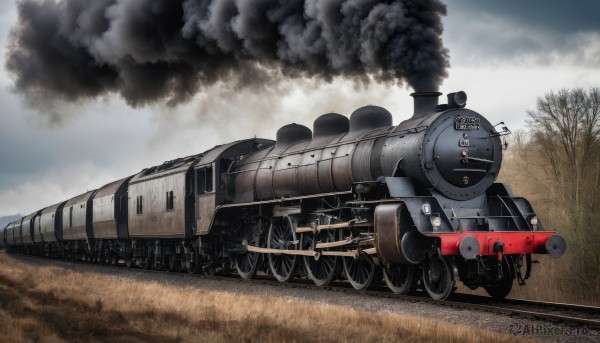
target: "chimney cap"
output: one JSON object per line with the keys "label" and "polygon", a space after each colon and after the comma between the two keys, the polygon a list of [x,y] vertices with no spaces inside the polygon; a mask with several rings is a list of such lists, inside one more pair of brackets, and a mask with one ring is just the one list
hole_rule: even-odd
{"label": "chimney cap", "polygon": [[438,97],[442,95],[442,93],[441,92],[437,92],[434,91],[430,92],[415,92],[410,94],[410,96],[415,97],[432,96],[436,96]]}

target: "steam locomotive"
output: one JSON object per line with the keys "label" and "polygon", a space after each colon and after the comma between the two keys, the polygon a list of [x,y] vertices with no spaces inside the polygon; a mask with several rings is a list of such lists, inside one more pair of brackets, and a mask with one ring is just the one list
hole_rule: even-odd
{"label": "steam locomotive", "polygon": [[546,231],[527,200],[514,196],[509,184],[495,183],[502,161],[502,136],[511,132],[504,126],[499,130],[477,112],[465,108],[467,98],[464,92],[449,93],[447,104],[438,105],[439,92],[414,92],[414,115],[396,126],[392,125],[392,116],[386,109],[375,106],[360,107],[349,118],[336,113],[324,114],[315,120],[313,130],[298,124],[286,125],[277,131],[276,141],[254,138],[221,145],[200,154],[170,161],[37,211],[8,225],[3,232],[5,245],[9,250],[58,258],[199,273],[231,272],[250,279],[258,273],[267,273],[284,283],[295,277],[308,278],[321,287],[345,278],[356,290],[383,282],[394,292],[401,293],[423,287],[432,298],[443,301],[453,292],[459,280],[472,289],[483,287],[493,298],[504,298],[511,290],[514,280],[523,285],[532,272],[532,254],[548,254],[559,258],[567,248],[564,239],[551,231]]}

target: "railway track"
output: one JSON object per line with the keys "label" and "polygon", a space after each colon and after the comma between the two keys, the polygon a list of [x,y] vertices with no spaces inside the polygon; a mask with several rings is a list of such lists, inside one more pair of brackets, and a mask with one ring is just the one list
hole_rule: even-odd
{"label": "railway track", "polygon": [[[437,301],[429,298],[425,292],[414,292],[402,295],[393,293],[389,291],[375,290],[371,290],[357,291],[349,287],[331,286],[320,288],[335,291],[356,293],[371,296],[393,298],[416,302],[423,302],[456,308],[460,308],[497,313],[510,316],[517,316],[525,318],[538,319],[557,323],[561,323],[582,326],[589,328],[600,329],[600,307],[561,303],[545,302],[516,299],[506,299],[502,301],[495,301],[491,298],[461,294],[455,294],[445,301]],[[289,287],[297,287],[293,282]],[[307,286],[311,288],[319,288],[312,285]]]}
{"label": "railway track", "polygon": [[[348,284],[342,281],[333,282],[329,286],[319,287],[308,280],[302,279],[295,279],[285,284],[272,279],[270,275],[258,275],[253,279],[244,279],[234,274],[204,275],[179,272],[167,273],[172,276],[186,278],[190,277],[210,280],[259,284],[279,287],[313,289],[327,290],[333,292],[340,292],[370,296],[398,299],[411,302],[419,302],[470,310],[482,311],[523,318],[535,319],[593,329],[600,329],[600,307],[572,304],[515,299],[506,299],[502,301],[496,301],[488,297],[457,293],[452,295],[445,301],[437,301],[429,298],[425,292],[410,292],[404,295],[392,293],[384,285],[376,286],[371,289],[359,291],[354,289]],[[163,270],[149,270],[138,268],[129,268],[128,271],[143,273],[155,273],[166,274]],[[90,265],[90,263],[79,261],[56,260],[64,263]],[[29,258],[55,261],[48,258],[28,255],[16,255]],[[125,269],[124,266],[103,265],[103,267],[114,269]]]}

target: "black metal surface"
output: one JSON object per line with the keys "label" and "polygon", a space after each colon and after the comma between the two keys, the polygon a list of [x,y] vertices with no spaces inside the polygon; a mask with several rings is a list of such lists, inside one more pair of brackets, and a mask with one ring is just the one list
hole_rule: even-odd
{"label": "black metal surface", "polygon": [[390,196],[398,198],[408,197],[412,197],[416,196],[415,189],[411,179],[407,177],[386,177],[380,180],[386,184],[390,194]]}
{"label": "black metal surface", "polygon": [[374,130],[379,128],[392,126],[392,116],[390,112],[384,108],[377,106],[368,105],[370,106],[365,106],[358,109],[353,112],[350,117],[350,132]]}
{"label": "black metal surface", "polygon": [[[401,251],[405,260],[409,263],[416,265],[423,262],[427,256],[426,255],[427,249],[431,247],[434,239],[422,235],[418,231],[413,229],[414,230],[407,231],[402,237],[400,245],[401,245]],[[402,217],[402,221],[406,222],[405,226],[407,226],[410,219],[408,214],[405,212]],[[412,220],[410,223],[412,224]]]}
{"label": "black metal surface", "polygon": [[384,138],[393,127],[385,126],[380,128],[372,130],[362,137],[360,141],[356,144],[356,147],[352,155],[351,162],[352,173],[351,177],[353,182],[373,181],[380,177],[381,173],[381,161],[380,163],[381,150],[386,142]]}
{"label": "black metal surface", "polygon": [[[333,180],[335,191],[344,191],[350,189],[353,181],[351,163],[356,146],[355,142],[342,145],[337,148],[331,162],[331,173]],[[357,134],[356,132],[351,132],[341,141],[352,141]]]}
{"label": "black metal surface", "polygon": [[257,173],[259,169],[261,162],[273,147],[269,147],[250,154],[249,154],[239,161],[239,167],[233,167],[237,172],[229,174],[227,201],[230,202],[251,202],[258,199],[255,193]]}
{"label": "black metal surface", "polygon": [[[374,180],[378,175],[373,175],[372,171],[379,172],[381,169],[378,156],[371,156],[376,142],[378,150],[382,148],[387,131],[391,126],[391,114],[385,109],[375,106],[366,106],[354,112],[349,121],[346,117],[333,113],[323,115],[314,122],[315,132],[312,141],[308,135],[309,130],[301,125],[293,124],[285,126],[278,131],[276,146],[266,155],[254,155],[235,165],[230,174],[246,174],[248,165],[258,163],[254,188],[255,200],[264,200],[349,190],[353,182]],[[243,176],[246,181],[240,185],[243,196],[232,199],[236,202],[248,201],[249,176]],[[229,192],[234,194],[238,191],[234,189]]]}
{"label": "black metal surface", "polygon": [[[353,182],[371,181],[381,176],[402,176],[411,178],[421,194],[432,188],[455,200],[464,200],[474,198],[486,190],[496,178],[501,162],[501,148],[499,136],[490,136],[495,130],[479,113],[460,108],[464,101],[462,93],[453,94],[452,109],[436,113],[438,93],[414,93],[415,103],[415,112],[412,118],[400,124],[393,130],[387,131],[391,126],[391,114],[385,109],[375,106],[366,106],[353,112],[349,121],[349,132],[342,137],[334,136],[346,130],[346,118],[334,113],[323,115],[315,121],[315,134],[311,141],[308,128],[295,124],[285,126],[278,130],[276,147],[260,161],[256,177],[255,188],[256,200],[263,200],[348,190]],[[460,119],[466,121],[466,128],[478,128],[474,130],[456,129],[455,122]],[[245,182],[239,201],[248,201],[248,184]],[[231,171],[244,173],[244,166]]]}
{"label": "black metal surface", "polygon": [[315,120],[313,126],[313,139],[338,135],[349,132],[350,123],[349,119],[341,114],[335,113],[328,113],[322,115]]}
{"label": "black metal surface", "polygon": [[[435,189],[450,198],[457,200],[465,200],[473,198],[483,193],[494,181],[499,171],[501,163],[501,143],[499,137],[489,135],[494,131],[493,126],[478,113],[465,109],[453,109],[442,112],[435,112],[406,121],[397,126],[393,134],[389,136],[382,151],[381,163],[384,176],[405,176],[413,178],[415,184],[424,191]],[[463,131],[454,129],[455,120],[460,117],[467,117],[479,119],[479,129],[475,131]],[[474,161],[468,157],[480,158]],[[484,162],[480,160],[488,160],[493,162]],[[469,140],[467,146],[465,139]]]}
{"label": "black metal surface", "polygon": [[[217,147],[203,154],[203,156],[197,164],[195,168],[203,167],[207,165],[214,165],[215,175],[218,177],[215,198],[215,205],[233,201],[236,202],[246,202],[255,200],[255,184],[256,176],[261,160],[267,155],[275,143],[273,140],[254,139],[239,141]],[[233,170],[237,170],[235,173],[229,173]]]}
{"label": "black metal surface", "polygon": [[546,249],[549,255],[555,258],[557,258],[563,255],[566,250],[566,244],[565,240],[561,236],[555,235],[553,235],[547,240],[546,245]]}
{"label": "black metal surface", "polygon": [[298,190],[301,195],[314,194],[320,193],[321,189],[319,185],[318,164],[323,154],[323,150],[321,149],[312,150],[311,148],[325,145],[331,141],[338,140],[342,136],[321,136],[314,139],[307,148],[307,151],[302,154],[297,171],[298,183]]}
{"label": "black metal surface", "polygon": [[299,152],[305,149],[309,142],[310,141],[304,140],[290,145],[283,156],[277,159],[273,172],[273,186],[274,196],[278,198],[298,196],[300,193],[298,185],[298,176],[297,171],[303,155]]}
{"label": "black metal surface", "polygon": [[410,94],[414,100],[414,110],[412,119],[421,118],[436,112],[438,104],[438,98],[443,93],[437,92],[418,92]]}
{"label": "black metal surface", "polygon": [[276,136],[276,146],[288,146],[293,143],[306,140],[310,140],[312,137],[312,133],[310,129],[302,125],[299,125],[294,123],[294,124],[285,125],[277,131]]}
{"label": "black metal surface", "polygon": [[[317,193],[324,193],[333,192],[336,190],[333,179],[333,157],[337,149],[336,144],[331,146],[323,149],[320,159],[317,163],[317,174],[319,189]],[[343,136],[338,138],[342,140]]]}
{"label": "black metal surface", "polygon": [[259,163],[254,185],[255,189],[256,200],[270,199],[274,198],[273,183],[273,172],[277,161],[274,157],[279,156],[286,149],[276,145],[275,147],[271,148],[267,155]]}
{"label": "black metal surface", "polygon": [[462,108],[466,106],[467,98],[467,94],[463,91],[458,91],[460,92],[456,92],[447,94],[447,95],[448,105],[447,103],[448,108]]}
{"label": "black metal surface", "polygon": [[[433,149],[434,163],[442,178],[454,186],[461,188],[468,188],[481,182],[491,170],[496,153],[492,139],[489,139],[489,133],[481,130],[474,132],[457,132],[452,125],[451,120],[447,121],[451,124],[439,129],[444,130],[437,133],[436,143]],[[484,159],[492,162],[490,163],[480,161]],[[470,160],[469,157],[474,157],[478,160]],[[460,142],[463,142],[463,146],[460,146]]]}

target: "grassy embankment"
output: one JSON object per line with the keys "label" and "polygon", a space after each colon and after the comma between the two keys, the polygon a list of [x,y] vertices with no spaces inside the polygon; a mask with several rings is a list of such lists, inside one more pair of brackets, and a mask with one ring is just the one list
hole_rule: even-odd
{"label": "grassy embankment", "polygon": [[344,341],[377,342],[426,342],[433,341],[464,342],[513,341],[517,337],[480,331],[427,319],[396,315],[364,312],[336,306],[317,305],[261,296],[249,296],[148,282],[124,280],[98,274],[76,272],[56,267],[36,267],[18,261],[0,252],[0,342],[7,342],[183,342],[187,341],[218,342],[228,341],[243,342],[327,342]]}

